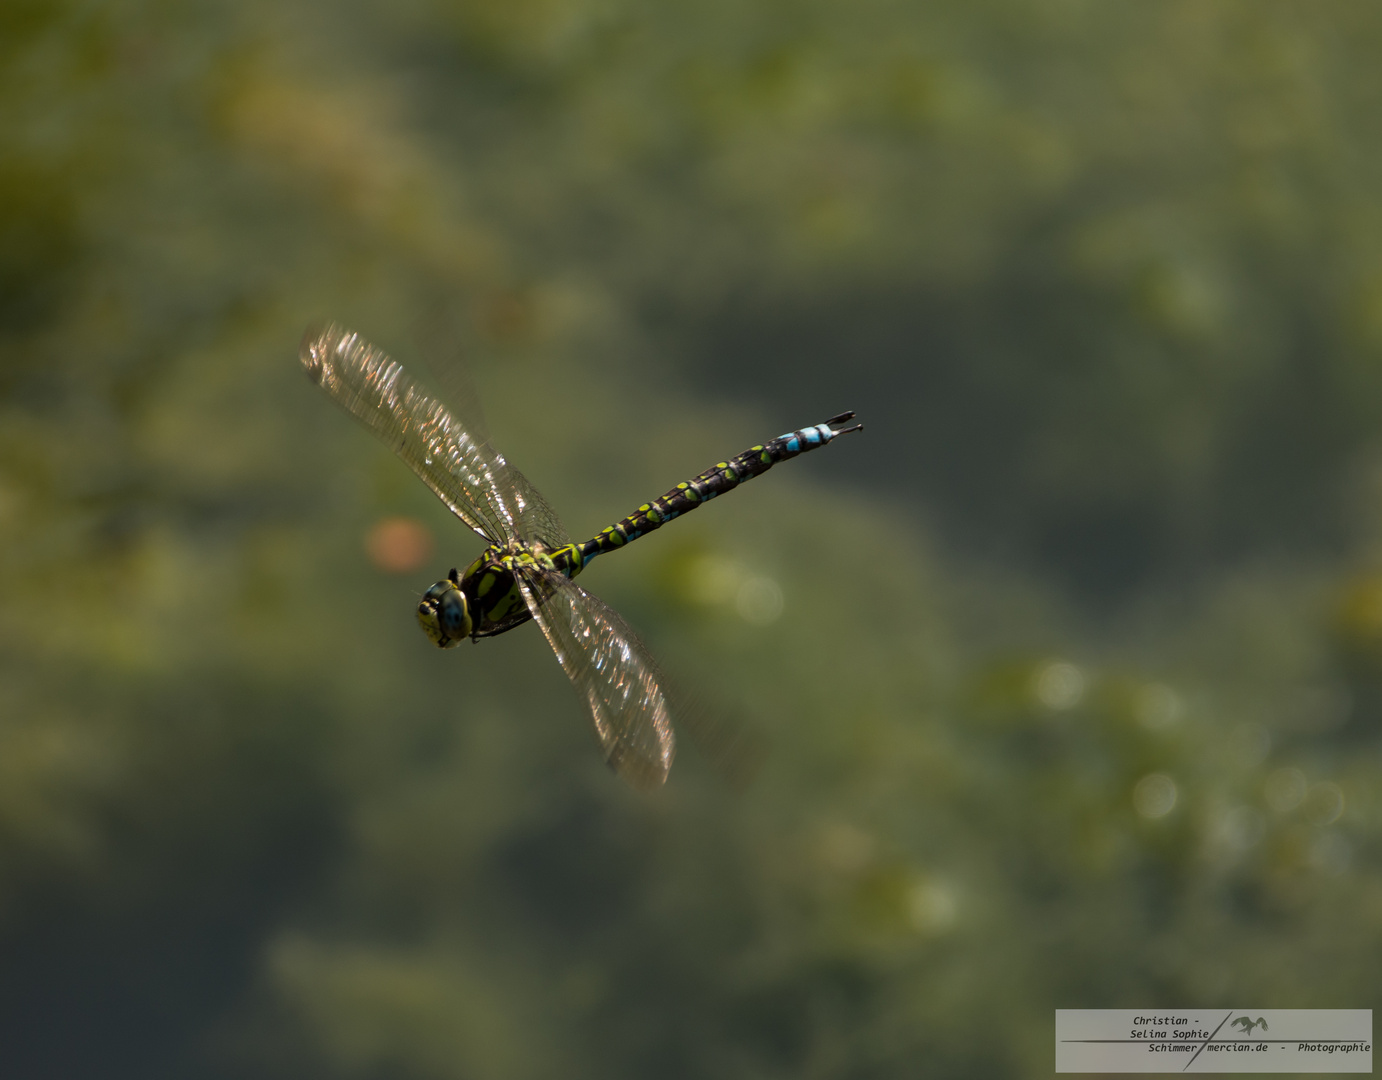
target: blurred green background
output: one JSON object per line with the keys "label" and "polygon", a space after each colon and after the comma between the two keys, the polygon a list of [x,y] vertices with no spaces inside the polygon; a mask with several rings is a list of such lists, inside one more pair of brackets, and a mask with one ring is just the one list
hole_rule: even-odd
{"label": "blurred green background", "polygon": [[[5,1077],[675,1078],[1020,1077],[1050,1070],[1056,1007],[1378,1007],[1382,967],[1382,10],[1358,3],[818,2],[567,0],[122,4],[13,0],[0,7],[0,1062]],[[295,349],[310,320],[335,317],[414,365],[418,323],[447,308],[502,448],[582,537],[728,453],[851,407],[868,427],[597,565],[583,581],[627,616],[694,698],[765,735],[772,748],[750,784],[722,774],[688,743],[664,792],[639,797],[602,766],[579,703],[533,628],[447,654],[428,647],[412,617],[421,590],[480,548],[412,476],[303,378]],[[434,552],[399,574],[367,539],[396,517],[429,529]]]}

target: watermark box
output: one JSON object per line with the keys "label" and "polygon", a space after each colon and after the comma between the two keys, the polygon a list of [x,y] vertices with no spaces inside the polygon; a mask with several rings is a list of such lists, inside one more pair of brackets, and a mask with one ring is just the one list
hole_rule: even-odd
{"label": "watermark box", "polygon": [[1218,1010],[1055,1010],[1055,1071],[1072,1073],[1183,1072],[1232,1073],[1372,1073],[1372,1010],[1222,1009]]}

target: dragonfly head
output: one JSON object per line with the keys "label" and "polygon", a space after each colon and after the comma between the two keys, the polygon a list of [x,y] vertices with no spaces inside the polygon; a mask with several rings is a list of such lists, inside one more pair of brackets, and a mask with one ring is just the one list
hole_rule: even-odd
{"label": "dragonfly head", "polygon": [[473,625],[466,597],[461,589],[457,571],[453,569],[448,577],[432,586],[424,595],[418,607],[418,622],[431,642],[441,648],[452,648],[471,635]]}

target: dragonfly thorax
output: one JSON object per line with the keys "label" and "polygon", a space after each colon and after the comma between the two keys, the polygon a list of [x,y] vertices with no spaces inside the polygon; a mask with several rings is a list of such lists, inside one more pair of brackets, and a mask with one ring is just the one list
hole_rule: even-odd
{"label": "dragonfly thorax", "polygon": [[448,577],[434,584],[424,595],[419,605],[417,613],[419,624],[431,642],[441,648],[454,647],[472,634],[473,623],[468,600],[454,568]]}
{"label": "dragonfly thorax", "polygon": [[[533,569],[570,574],[568,558],[576,546],[569,545],[559,551],[563,556],[560,565],[543,548],[515,541],[503,547],[491,545],[462,574],[455,570],[428,590],[418,607],[418,620],[429,639],[440,648],[452,648],[466,637],[478,639],[507,631],[532,618],[516,576]],[[533,586],[544,596],[547,590],[540,586]]]}

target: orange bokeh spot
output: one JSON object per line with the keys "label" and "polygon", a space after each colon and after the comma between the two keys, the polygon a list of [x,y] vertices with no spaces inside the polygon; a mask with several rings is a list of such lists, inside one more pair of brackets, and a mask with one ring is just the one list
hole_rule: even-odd
{"label": "orange bokeh spot", "polygon": [[366,537],[365,548],[369,558],[376,567],[388,573],[403,573],[417,570],[430,557],[433,547],[432,534],[426,526],[415,519],[403,517],[390,517],[379,520],[371,527]]}

